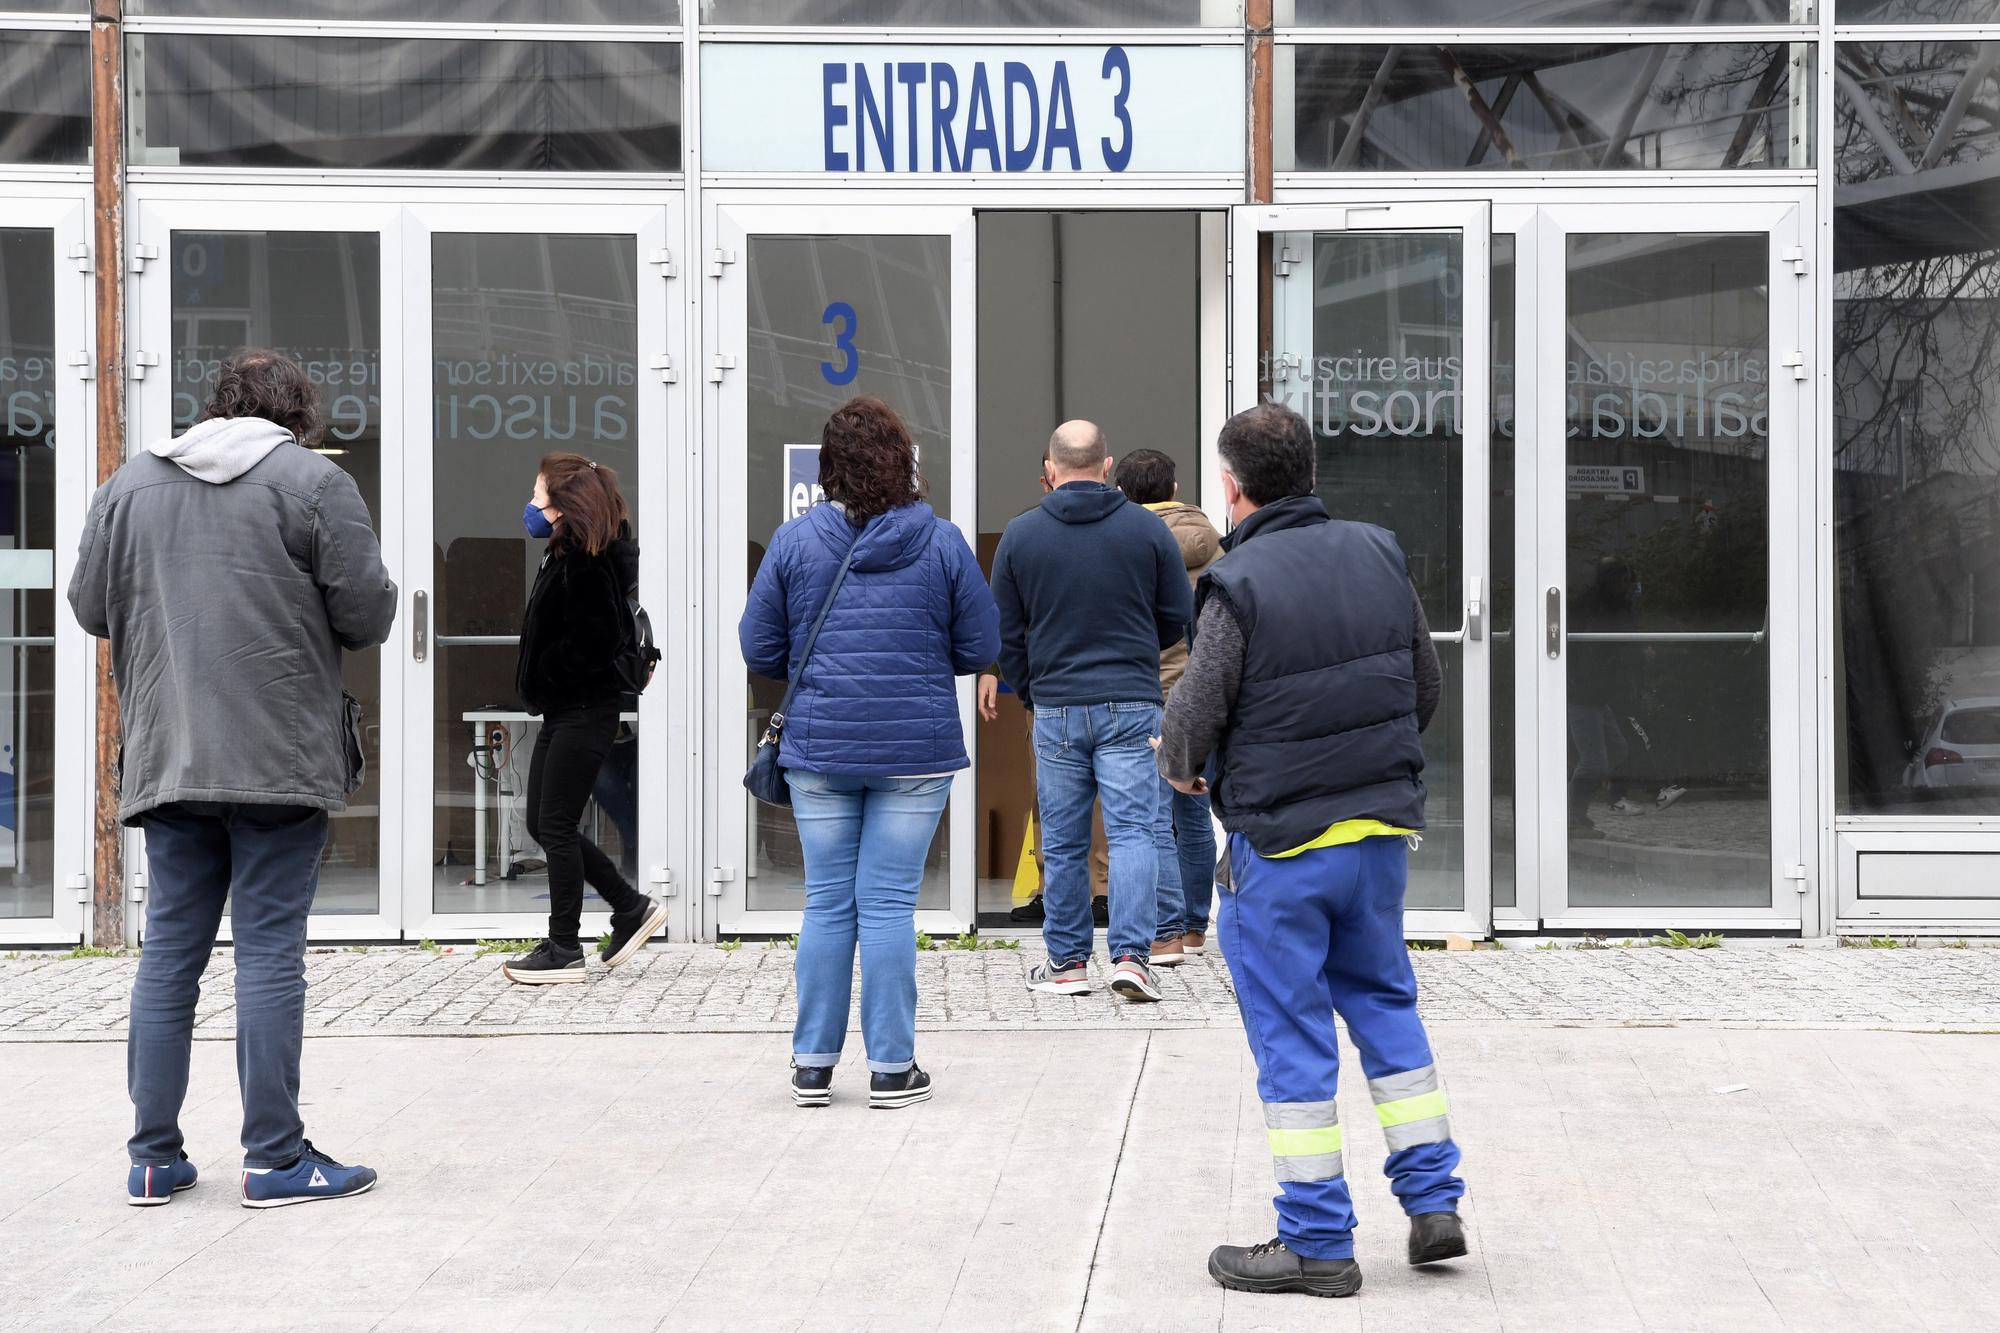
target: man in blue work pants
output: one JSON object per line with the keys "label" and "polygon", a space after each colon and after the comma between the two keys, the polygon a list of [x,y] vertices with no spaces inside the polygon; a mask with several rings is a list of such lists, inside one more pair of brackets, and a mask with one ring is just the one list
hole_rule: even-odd
{"label": "man in blue work pants", "polygon": [[1164,715],[1159,760],[1163,777],[1181,793],[1209,790],[1201,775],[1213,760],[1213,805],[1227,831],[1230,884],[1222,893],[1218,928],[1253,1056],[1279,1193],[1277,1238],[1257,1246],[1219,1246],[1209,1257],[1210,1276],[1230,1289],[1347,1297],[1362,1285],[1353,1247],[1354,1216],[1344,1171],[1346,1145],[1337,1107],[1339,1015],[1357,1048],[1387,1148],[1387,1171],[1410,1222],[1409,1262],[1423,1265],[1468,1253],[1456,1206],[1464,1191],[1438,1071],[1416,1007],[1416,985],[1402,934],[1409,849],[1424,824],[1421,732],[1436,711],[1442,679],[1423,608],[1393,535],[1369,525],[1333,521],[1315,494],[1316,445],[1310,425],[1286,407],[1266,403],[1233,417],[1220,434],[1223,492],[1233,523],[1223,554],[1199,580],[1193,650]]}

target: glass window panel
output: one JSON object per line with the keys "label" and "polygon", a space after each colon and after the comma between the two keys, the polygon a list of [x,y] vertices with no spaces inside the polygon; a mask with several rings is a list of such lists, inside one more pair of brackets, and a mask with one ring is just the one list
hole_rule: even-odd
{"label": "glass window panel", "polygon": [[1569,790],[1569,898],[1572,906],[1756,906],[1770,902],[1769,405],[1768,238],[1760,234],[1573,234],[1567,249],[1568,485],[1565,503]]}
{"label": "glass window panel", "polygon": [[130,60],[145,71],[130,104],[136,165],[398,168],[539,172],[680,170],[681,47],[673,43],[560,42],[155,34],[129,37]]}
{"label": "glass window panel", "polygon": [[0,31],[0,162],[27,164],[80,164],[88,162],[91,141],[89,39],[84,32]]}
{"label": "glass window panel", "polygon": [[1809,166],[1810,116],[1791,101],[1794,56],[1806,60],[1807,45],[1761,43],[1740,45],[1616,44],[1490,47],[1320,45],[1279,47],[1278,59],[1289,65],[1293,104],[1290,142],[1281,134],[1277,152],[1279,170],[1314,171],[1627,171],[1796,168]]}
{"label": "glass window panel", "polygon": [[[748,460],[746,589],[779,525],[824,498],[813,493],[821,429],[832,408],[860,393],[881,397],[903,417],[915,441],[930,502],[940,517],[952,518],[950,499],[950,239],[942,236],[752,237],[747,244],[748,314]],[[749,909],[803,911],[803,860],[791,811],[766,806],[746,795],[750,844]],[[931,848],[918,906],[938,910],[949,906],[949,815],[947,811]],[[786,682],[749,675],[749,713],[744,722],[747,755],[782,697]]]}
{"label": "glass window panel", "polygon": [[[125,11],[128,15],[198,18],[337,20],[369,22],[410,21],[492,24],[511,23],[562,25],[675,25],[681,22],[679,0],[454,0],[447,15],[425,0],[127,0]],[[23,8],[14,0],[4,0],[8,9]]]}
{"label": "glass window panel", "polygon": [[0,798],[0,917],[50,917],[54,911],[55,587],[55,476],[57,359],[54,346],[55,242],[48,229],[0,228],[0,366],[5,368],[6,413],[0,437],[0,626]]}
{"label": "glass window panel", "polygon": [[[1335,517],[1379,524],[1397,535],[1434,634],[1452,633],[1462,626],[1464,605],[1461,388],[1463,245],[1456,233],[1296,233],[1272,236],[1274,270],[1269,351],[1260,372],[1264,396],[1292,407],[1311,421],[1317,442],[1318,494]],[[1464,721],[1461,647],[1440,642],[1445,698],[1424,738],[1430,826],[1420,850],[1412,856],[1409,908],[1457,910],[1464,905],[1464,793],[1458,739]]]}
{"label": "glass window panel", "polygon": [[1598,27],[1783,24],[1812,22],[1793,13],[1804,8],[1804,0],[1295,0],[1296,13],[1291,22],[1300,25],[1354,27],[1380,26],[1468,28],[1589,26]]}
{"label": "glass window panel", "polygon": [[6,0],[5,12],[21,14],[84,14],[90,11],[89,0]]}
{"label": "glass window panel", "polygon": [[2000,19],[2000,0],[1834,0],[1834,15],[1836,22],[1844,24],[1912,24],[1989,23]]}
{"label": "glass window panel", "polygon": [[[615,470],[638,527],[637,244],[633,236],[520,233],[442,234],[432,236],[434,628],[434,905],[437,912],[547,912],[547,865],[527,829],[524,793],[539,722],[524,711],[515,691],[519,628],[546,543],[528,538],[520,520],[543,455],[556,450],[575,451]],[[630,877],[636,869],[637,743],[629,716],[601,775],[582,829]]]}
{"label": "glass window panel", "polygon": [[[379,523],[384,419],[381,378],[380,239],[376,232],[244,231],[174,231],[170,242],[173,427],[177,433],[197,422],[222,359],[243,346],[272,346],[299,361],[320,388],[328,428],[319,449],[353,476],[364,500]],[[376,914],[381,882],[380,811],[382,762],[381,647],[342,654],[343,684],[362,703],[366,780],[333,822],[314,912],[325,914]]]}
{"label": "glass window panel", "polygon": [[1242,23],[1242,0],[701,0],[701,21],[705,24],[795,26],[889,25],[947,27],[1087,27],[1234,26]]}
{"label": "glass window panel", "polygon": [[2000,42],[1930,41],[1841,44],[1836,109],[1834,457],[1838,700],[1836,806],[1844,814],[2000,815],[2000,745],[1991,738],[1993,710],[2000,705],[2000,137],[1992,72],[2000,60]]}

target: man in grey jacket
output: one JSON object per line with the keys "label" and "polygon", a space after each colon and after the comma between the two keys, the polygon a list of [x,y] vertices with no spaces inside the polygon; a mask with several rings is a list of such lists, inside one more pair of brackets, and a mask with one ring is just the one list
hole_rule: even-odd
{"label": "man in grey jacket", "polygon": [[375,1183],[373,1170],[339,1164],[306,1141],[298,1110],[306,931],[331,812],[341,810],[363,775],[358,706],[341,688],[341,655],[385,642],[398,601],[364,502],[350,476],[309,447],[323,427],[317,390],[297,363],[275,352],[251,349],[226,360],[200,423],[130,459],[94,496],[68,598],[83,628],[110,641],[123,729],[119,768],[120,819],[145,831],[149,884],[144,948],[131,1000],[127,1085],[136,1110],[127,1197],[134,1206],[163,1204],[195,1181],[177,1120],[187,1090],[194,1009],[228,894],[237,973],[237,1062],[243,1109],[244,1207],[271,1207],[361,1193]]}

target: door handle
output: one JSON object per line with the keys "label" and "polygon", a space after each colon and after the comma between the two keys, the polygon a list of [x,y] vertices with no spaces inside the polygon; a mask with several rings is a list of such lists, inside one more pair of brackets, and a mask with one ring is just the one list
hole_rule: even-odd
{"label": "door handle", "polygon": [[1546,590],[1546,653],[1551,660],[1560,658],[1562,647],[1562,593],[1560,587],[1552,586]]}
{"label": "door handle", "polygon": [[412,628],[411,649],[414,662],[422,663],[427,660],[429,639],[428,594],[420,590],[412,594]]}
{"label": "door handle", "polygon": [[1479,576],[1472,576],[1469,582],[1469,596],[1467,608],[1467,626],[1469,638],[1475,642],[1483,638],[1483,620],[1484,610],[1482,581]]}

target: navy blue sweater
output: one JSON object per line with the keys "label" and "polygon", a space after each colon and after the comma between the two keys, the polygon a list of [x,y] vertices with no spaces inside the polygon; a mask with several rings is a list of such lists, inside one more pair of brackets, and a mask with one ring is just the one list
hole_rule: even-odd
{"label": "navy blue sweater", "polygon": [[1159,650],[1185,637],[1194,609],[1183,558],[1167,526],[1154,512],[1128,502],[1120,491],[1098,482],[1073,482],[1062,486],[1008,524],[993,561],[993,591],[1000,610],[1000,672],[1025,705],[1059,706],[1123,702],[1163,702],[1159,681]]}

